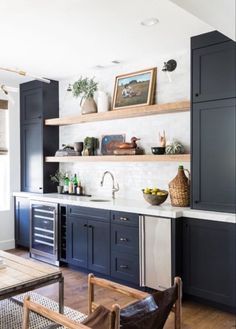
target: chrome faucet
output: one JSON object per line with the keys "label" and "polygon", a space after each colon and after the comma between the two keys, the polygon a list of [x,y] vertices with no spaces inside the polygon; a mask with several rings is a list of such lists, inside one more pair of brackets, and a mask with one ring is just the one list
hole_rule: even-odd
{"label": "chrome faucet", "polygon": [[103,185],[105,176],[107,175],[105,174],[109,174],[111,176],[112,180],[112,198],[115,199],[115,193],[119,191],[119,186],[118,182],[116,188],[115,186],[115,182],[113,174],[109,171],[105,171],[103,174],[102,179],[100,184],[101,184],[102,187]]}

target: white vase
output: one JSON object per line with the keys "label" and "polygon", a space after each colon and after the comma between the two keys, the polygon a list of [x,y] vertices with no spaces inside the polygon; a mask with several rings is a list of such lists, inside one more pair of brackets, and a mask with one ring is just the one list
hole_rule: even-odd
{"label": "white vase", "polygon": [[97,106],[98,112],[105,112],[109,110],[109,99],[107,93],[103,91],[98,91],[97,96]]}

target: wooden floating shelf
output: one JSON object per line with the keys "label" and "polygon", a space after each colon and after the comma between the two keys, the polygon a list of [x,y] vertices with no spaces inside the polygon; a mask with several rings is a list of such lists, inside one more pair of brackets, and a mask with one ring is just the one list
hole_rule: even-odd
{"label": "wooden floating shelf", "polygon": [[179,154],[175,155],[122,155],[100,156],[102,155],[96,156],[70,156],[58,157],[50,156],[46,157],[45,161],[48,162],[189,162],[190,160],[190,154]]}
{"label": "wooden floating shelf", "polygon": [[90,114],[73,116],[64,117],[60,118],[48,119],[45,120],[45,125],[55,126],[59,126],[77,124],[89,122],[103,121],[128,118],[146,116],[172,113],[185,112],[190,110],[190,102],[186,100],[186,101],[175,102],[171,103],[159,104],[129,108],[98,113],[94,113]]}

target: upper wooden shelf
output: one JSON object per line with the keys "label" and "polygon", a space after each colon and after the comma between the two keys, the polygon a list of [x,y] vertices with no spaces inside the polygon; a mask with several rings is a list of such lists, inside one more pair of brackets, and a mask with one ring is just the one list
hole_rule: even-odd
{"label": "upper wooden shelf", "polygon": [[77,124],[89,122],[101,121],[119,119],[137,117],[153,115],[162,114],[181,112],[185,112],[190,110],[190,101],[181,101],[179,102],[168,103],[162,104],[158,104],[146,106],[142,106],[130,108],[127,108],[105,112],[88,114],[84,115],[70,116],[60,118],[48,119],[45,120],[45,125],[55,126],[59,126]]}
{"label": "upper wooden shelf", "polygon": [[50,156],[46,157],[45,161],[48,162],[102,162],[100,161],[109,162],[150,162],[148,161],[155,162],[160,162],[158,161],[164,162],[189,162],[190,160],[190,154],[177,154],[175,155],[109,155],[105,156],[100,155],[96,156],[64,156],[60,157]]}

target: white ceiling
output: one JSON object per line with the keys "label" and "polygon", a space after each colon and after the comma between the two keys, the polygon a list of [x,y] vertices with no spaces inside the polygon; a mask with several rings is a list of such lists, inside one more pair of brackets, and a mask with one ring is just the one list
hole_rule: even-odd
{"label": "white ceiling", "polygon": [[180,6],[197,17],[201,19],[209,24],[219,31],[226,35],[231,39],[236,40],[236,27],[235,23],[236,9],[235,0],[176,0],[170,0]]}
{"label": "white ceiling", "polygon": [[[60,79],[78,74],[82,70],[99,65],[108,65],[114,58],[128,63],[140,58],[151,56],[162,56],[166,54],[173,54],[189,47],[191,36],[210,31],[213,28],[168,0],[52,0],[0,0],[0,19],[1,43],[0,66],[23,69],[48,78]],[[159,18],[159,24],[151,27],[146,27],[139,25],[142,20],[150,17],[155,17]],[[0,81],[13,77],[10,73],[4,74],[0,72]],[[18,81],[26,81],[20,77]]]}

